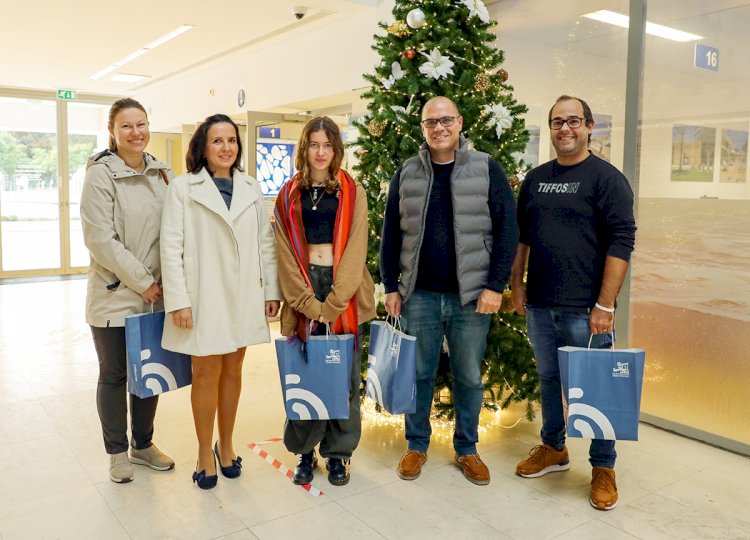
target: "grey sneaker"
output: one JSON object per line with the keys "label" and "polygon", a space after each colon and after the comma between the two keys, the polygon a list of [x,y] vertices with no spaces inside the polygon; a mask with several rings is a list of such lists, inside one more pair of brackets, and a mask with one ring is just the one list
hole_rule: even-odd
{"label": "grey sneaker", "polygon": [[132,481],[134,476],[133,468],[128,458],[128,452],[124,452],[110,455],[110,467],[109,472],[111,480],[116,483],[126,483]]}
{"label": "grey sneaker", "polygon": [[159,450],[153,443],[149,448],[139,450],[134,448],[130,448],[130,462],[136,464],[145,465],[155,470],[161,471],[165,471],[173,469],[175,464],[174,460]]}

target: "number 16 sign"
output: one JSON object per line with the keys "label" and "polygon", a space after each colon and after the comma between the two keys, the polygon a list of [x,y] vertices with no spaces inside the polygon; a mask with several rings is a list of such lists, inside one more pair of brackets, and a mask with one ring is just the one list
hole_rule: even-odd
{"label": "number 16 sign", "polygon": [[694,67],[714,71],[719,71],[719,50],[716,48],[701,44],[696,44],[695,50]]}

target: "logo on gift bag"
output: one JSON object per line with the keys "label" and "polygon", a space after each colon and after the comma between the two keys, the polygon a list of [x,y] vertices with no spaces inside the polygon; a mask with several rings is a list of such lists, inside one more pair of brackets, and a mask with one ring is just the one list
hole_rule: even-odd
{"label": "logo on gift bag", "polygon": [[[572,427],[579,432],[583,438],[601,438],[611,440],[615,439],[615,431],[613,425],[604,413],[596,408],[580,401],[573,401],[583,399],[584,391],[580,388],[569,388],[568,404],[569,418],[576,416],[580,418],[574,418]],[[598,428],[603,437],[596,437],[594,427]]]}
{"label": "logo on gift bag", "polygon": [[166,366],[156,362],[145,362],[151,358],[151,349],[143,349],[141,352],[141,359],[143,363],[141,369],[141,376],[143,383],[152,393],[152,395],[157,395],[164,392],[177,389],[178,385],[175,377],[172,371]]}
{"label": "logo on gift bag", "polygon": [[336,349],[330,349],[328,354],[326,354],[325,361],[328,364],[340,364],[341,362],[340,354],[340,350]]}
{"label": "logo on gift bag", "polygon": [[629,362],[619,362],[618,360],[616,367],[613,368],[612,373],[612,377],[619,377],[630,378],[630,371]]}
{"label": "logo on gift bag", "polygon": [[287,402],[293,402],[290,407],[293,412],[299,416],[298,420],[308,420],[313,419],[312,411],[315,412],[314,418],[329,418],[327,407],[317,395],[310,391],[303,388],[295,387],[291,385],[299,385],[301,381],[300,375],[296,374],[287,374],[285,377],[285,394]]}
{"label": "logo on gift bag", "polygon": [[390,355],[394,358],[398,358],[400,350],[400,341],[394,341],[394,342],[391,346],[390,351]]}

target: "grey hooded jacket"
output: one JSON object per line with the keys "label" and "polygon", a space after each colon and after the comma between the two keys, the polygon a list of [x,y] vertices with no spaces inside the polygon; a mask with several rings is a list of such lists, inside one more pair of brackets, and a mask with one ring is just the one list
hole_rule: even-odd
{"label": "grey hooded jacket", "polygon": [[[169,179],[174,176],[168,165],[148,154],[144,154],[145,169],[141,174],[128,167],[120,157],[107,150],[89,159],[82,192],[80,210],[85,244],[90,253],[86,307],[86,322],[95,327],[123,327],[125,316],[146,312],[149,308],[142,300],[141,293],[152,285],[161,281],[160,246],[159,242],[162,208],[167,186],[159,171],[163,170]],[[164,308],[159,303],[153,306],[156,311]]]}

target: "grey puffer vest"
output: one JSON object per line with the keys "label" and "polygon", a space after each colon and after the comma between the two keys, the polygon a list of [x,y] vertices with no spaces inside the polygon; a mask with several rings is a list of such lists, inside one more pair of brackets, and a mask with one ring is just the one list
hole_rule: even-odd
{"label": "grey puffer vest", "polygon": [[[455,233],[457,270],[461,305],[465,305],[477,299],[487,283],[492,246],[492,224],[488,205],[489,187],[489,156],[485,153],[468,150],[462,136],[461,146],[455,153],[455,163],[450,182],[453,210],[453,225]],[[404,162],[399,180],[399,199],[400,227],[403,233],[400,260],[401,277],[399,284],[399,293],[406,302],[415,288],[428,203],[433,181],[433,171],[428,147],[424,143],[418,155],[410,158]]]}

